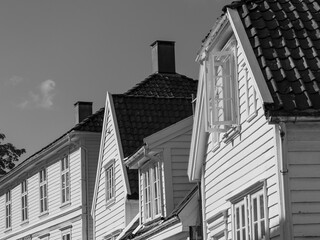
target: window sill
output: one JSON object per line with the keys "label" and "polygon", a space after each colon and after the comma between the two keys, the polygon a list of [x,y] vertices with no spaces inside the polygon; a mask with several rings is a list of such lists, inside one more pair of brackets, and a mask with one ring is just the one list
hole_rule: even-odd
{"label": "window sill", "polygon": [[143,224],[146,226],[147,226],[156,222],[164,218],[162,216],[158,216],[154,218],[149,218],[145,220],[147,221]]}
{"label": "window sill", "polygon": [[29,220],[28,219],[23,221],[22,221],[20,225],[20,226],[24,226],[29,224]]}
{"label": "window sill", "polygon": [[40,213],[39,218],[43,218],[49,215],[49,212],[48,211]]}
{"label": "window sill", "polygon": [[5,229],[4,232],[5,233],[11,232],[12,231],[12,227]]}
{"label": "window sill", "polygon": [[234,138],[240,134],[240,126],[234,126],[236,127],[232,127],[228,132],[224,134],[223,138],[223,142],[226,144],[227,144],[233,140]]}
{"label": "window sill", "polygon": [[115,197],[111,199],[105,202],[107,203],[105,204],[106,208],[108,208],[115,204],[116,200],[115,201]]}
{"label": "window sill", "polygon": [[71,206],[71,202],[70,201],[68,202],[62,203],[60,207],[60,209],[64,209],[70,206]]}
{"label": "window sill", "polygon": [[254,111],[247,119],[247,120],[245,121],[250,122],[257,116],[258,112],[256,111]]}

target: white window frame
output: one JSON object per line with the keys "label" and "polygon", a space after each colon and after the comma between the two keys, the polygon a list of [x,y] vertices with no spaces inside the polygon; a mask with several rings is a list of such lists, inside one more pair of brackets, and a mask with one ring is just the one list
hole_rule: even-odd
{"label": "white window frame", "polygon": [[21,182],[21,219],[22,223],[27,222],[29,218],[28,213],[28,182],[29,181],[25,180]]}
{"label": "white window frame", "polygon": [[[204,93],[205,103],[205,117],[206,121],[205,128],[206,132],[211,133],[211,139],[212,145],[211,150],[214,151],[220,147],[220,141],[223,140],[226,144],[235,137],[240,131],[239,97],[237,62],[237,42],[234,36],[232,36],[223,47],[221,50],[213,49],[209,50],[203,64],[204,70],[204,75],[205,89]],[[228,74],[221,74],[215,70],[219,68],[219,66],[225,66],[220,69],[228,69]],[[217,92],[219,92],[226,96],[226,98],[215,97]],[[220,86],[220,91],[216,86],[216,85]],[[221,112],[223,114],[218,114],[217,112]],[[221,60],[226,59],[223,63]],[[224,82],[224,86],[220,84]],[[223,132],[223,136],[219,135]],[[227,104],[222,102],[227,102]]]}
{"label": "white window frame", "polygon": [[152,161],[141,171],[142,177],[142,185],[141,183],[142,191],[142,195],[141,202],[143,210],[143,216],[145,221],[149,221],[161,216],[163,211],[162,208],[162,190],[161,177],[162,179],[161,170],[161,161]]}
{"label": "white window frame", "polygon": [[48,184],[47,180],[48,178],[47,173],[47,169],[45,168],[39,171],[39,199],[40,207],[39,205],[40,215],[44,214],[48,212]]}
{"label": "white window frame", "polygon": [[106,204],[109,205],[115,202],[115,162],[114,160],[110,160],[105,166],[105,194]]}
{"label": "white window frame", "polygon": [[10,190],[6,192],[5,197],[5,228],[6,230],[10,230],[12,226],[12,199],[11,190]]}
{"label": "white window frame", "polygon": [[[256,239],[255,236],[256,232],[258,234],[257,238],[260,240],[268,240],[269,238],[268,214],[267,207],[267,202],[266,181],[262,181],[257,183],[238,194],[230,200],[232,204],[232,231],[234,240],[243,240],[243,234],[245,235],[245,239]],[[254,206],[254,200],[258,198],[260,201],[257,202],[256,212]],[[253,231],[255,230],[254,226],[258,226],[257,231]],[[257,219],[255,219],[255,211],[257,214]],[[236,234],[240,231],[240,237]],[[258,225],[254,224],[258,221]],[[261,199],[263,207],[261,206]],[[262,235],[264,231],[264,237]],[[263,216],[260,214],[263,213]]]}
{"label": "white window frame", "polygon": [[68,156],[64,156],[61,160],[61,204],[64,205],[70,203],[71,198],[70,181],[70,159]]}
{"label": "white window frame", "polygon": [[[61,230],[61,240],[71,240],[72,238],[72,228],[70,227],[66,228],[68,229]],[[68,237],[69,234],[69,239]]]}
{"label": "white window frame", "polygon": [[[251,82],[252,81],[253,81],[252,77],[249,72],[249,70],[244,63],[242,67],[243,68],[244,74],[245,87],[246,101],[246,105],[247,121],[250,122],[256,115],[257,117],[257,95],[256,90]],[[252,95],[250,99],[250,94],[251,94],[252,92]]]}

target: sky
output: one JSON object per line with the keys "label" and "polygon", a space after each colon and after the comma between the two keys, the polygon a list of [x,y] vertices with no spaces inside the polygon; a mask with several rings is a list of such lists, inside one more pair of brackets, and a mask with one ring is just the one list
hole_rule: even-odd
{"label": "sky", "polygon": [[93,112],[104,107],[106,93],[123,93],[147,77],[152,73],[150,44],[157,40],[175,41],[176,72],[198,80],[199,65],[194,61],[202,41],[222,12],[222,7],[231,1],[219,0],[89,0],[0,0],[0,132],[6,135],[6,142],[10,142],[19,148],[25,148],[27,153],[22,156],[21,160],[25,159],[46,146],[72,128],[75,123],[74,103],[81,101],[93,102]]}

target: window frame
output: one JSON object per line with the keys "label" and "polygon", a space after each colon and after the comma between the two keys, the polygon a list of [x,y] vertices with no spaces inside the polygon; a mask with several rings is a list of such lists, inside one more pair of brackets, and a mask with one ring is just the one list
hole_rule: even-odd
{"label": "window frame", "polygon": [[[73,228],[69,227],[66,229],[61,230],[61,239],[64,240],[71,240],[72,238],[72,229]],[[64,237],[68,237],[66,236],[69,235],[69,239]]]}
{"label": "window frame", "polygon": [[71,194],[70,167],[70,159],[68,155],[67,155],[63,157],[60,162],[60,167],[61,173],[60,171],[61,191],[61,205],[66,205],[70,203],[71,201]]}
{"label": "window frame", "polygon": [[[204,93],[205,105],[204,109],[206,122],[205,127],[206,132],[210,133],[211,143],[211,149],[213,152],[220,148],[220,144],[222,141],[227,144],[235,138],[240,132],[240,124],[239,87],[239,82],[237,56],[237,43],[236,39],[233,34],[225,43],[219,42],[220,47],[216,48],[212,48],[207,51],[206,57],[203,62],[204,74],[205,89]],[[230,121],[212,121],[215,115],[214,107],[212,107],[210,103],[214,97],[210,93],[210,81],[212,86],[214,86],[215,73],[213,59],[216,57],[226,56],[228,54],[230,63],[229,64],[229,84],[227,84],[229,87],[229,93],[225,94],[231,96],[229,111],[230,116],[232,116]],[[214,94],[215,89],[211,90]],[[219,78],[218,74],[216,78]]]}
{"label": "window frame", "polygon": [[[140,202],[142,206],[143,210],[143,216],[144,222],[147,222],[162,216],[163,212],[162,202],[163,202],[162,195],[163,197],[162,180],[161,161],[151,161],[147,164],[141,170],[142,182],[140,185],[142,188],[142,196]],[[145,197],[148,196],[148,198]]]}
{"label": "window frame", "polygon": [[[219,138],[220,133],[226,133],[231,129],[235,127],[239,126],[239,103],[237,61],[237,42],[234,36],[232,36],[223,47],[220,51],[212,50],[207,53],[207,57],[204,62],[205,73],[204,74],[205,89],[204,93],[205,97],[205,117],[206,121],[205,128],[206,132],[213,133],[217,133],[216,139],[220,139]],[[223,119],[224,120],[215,119],[218,106],[215,106],[213,99],[215,99],[215,94],[217,89],[215,86],[215,79],[219,78],[230,78],[226,82],[227,86],[226,90],[222,90],[223,95],[230,96],[230,101],[229,105],[225,105],[231,109],[227,109],[230,115],[231,119],[227,120]],[[229,75],[225,76],[225,74],[220,75],[216,74],[214,67],[219,65],[214,65],[214,57],[220,58],[224,57],[225,55],[229,62]],[[226,83],[223,80],[222,83]],[[223,84],[221,88],[223,88]]]}
{"label": "window frame", "polygon": [[9,190],[5,193],[5,229],[7,230],[11,230],[12,226],[12,192],[13,191]]}
{"label": "window frame", "polygon": [[28,182],[29,181],[25,180],[21,182],[21,219],[22,223],[28,222],[29,218],[28,209]]}
{"label": "window frame", "polygon": [[[39,171],[39,209],[40,215],[44,215],[44,214],[48,213],[48,180],[47,169],[45,168]],[[44,197],[41,197],[42,196]]]}
{"label": "window frame", "polygon": [[[248,68],[245,63],[242,66],[242,68],[244,72],[245,90],[246,98],[246,106],[247,122],[250,122],[256,115],[257,117],[257,93],[255,88],[251,81],[253,81],[252,76],[250,73]],[[252,99],[250,102],[250,89],[252,89]],[[252,100],[252,108],[250,108],[251,102]]]}
{"label": "window frame", "polygon": [[115,195],[116,191],[115,186],[116,186],[115,181],[115,159],[111,160],[104,166],[105,172],[105,196],[106,206],[110,206],[109,205],[114,203],[115,201]]}
{"label": "window frame", "polygon": [[[244,206],[244,211],[245,217],[239,215],[239,221],[242,217],[241,222],[245,221],[245,225],[241,224],[242,229],[241,230],[245,229],[245,239],[254,239],[253,216],[254,213],[252,201],[256,195],[263,199],[263,207],[260,206],[260,211],[263,210],[263,219],[259,219],[259,223],[264,222],[264,238],[259,234],[263,233],[258,231],[258,239],[263,240],[269,240],[268,212],[267,202],[266,181],[257,182],[257,183],[244,190],[235,196],[230,199],[232,205],[231,209],[232,213],[232,233],[233,239],[238,240],[242,240],[243,237],[237,238],[237,210],[238,206]],[[261,224],[260,229],[261,231]]]}

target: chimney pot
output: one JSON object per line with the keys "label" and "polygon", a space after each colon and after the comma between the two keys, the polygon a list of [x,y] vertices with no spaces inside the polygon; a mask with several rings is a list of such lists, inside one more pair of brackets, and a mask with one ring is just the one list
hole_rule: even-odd
{"label": "chimney pot", "polygon": [[152,50],[152,61],[153,73],[170,73],[174,74],[175,72],[175,42],[171,41],[162,41],[158,40],[151,44]]}
{"label": "chimney pot", "polygon": [[92,102],[83,102],[79,101],[74,104],[75,110],[75,123],[77,124],[79,123],[89,116],[92,115]]}

